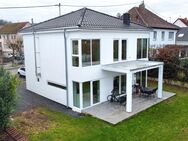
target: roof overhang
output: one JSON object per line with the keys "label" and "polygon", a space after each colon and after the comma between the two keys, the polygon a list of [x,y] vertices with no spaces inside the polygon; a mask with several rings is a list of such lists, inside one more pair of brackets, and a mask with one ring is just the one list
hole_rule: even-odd
{"label": "roof overhang", "polygon": [[147,70],[158,68],[158,67],[163,66],[164,63],[162,62],[153,61],[139,60],[135,60],[133,61],[127,61],[116,63],[105,65],[102,66],[102,70],[114,72],[121,73],[130,73],[128,72],[134,73]]}

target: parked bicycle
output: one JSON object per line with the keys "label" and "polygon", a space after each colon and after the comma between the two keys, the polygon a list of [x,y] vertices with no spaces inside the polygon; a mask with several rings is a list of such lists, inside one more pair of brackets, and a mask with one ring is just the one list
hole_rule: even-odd
{"label": "parked bicycle", "polygon": [[119,89],[115,88],[111,91],[111,95],[109,95],[107,96],[107,100],[111,102],[119,102],[121,104],[126,102],[126,95],[121,94],[120,95],[118,90]]}

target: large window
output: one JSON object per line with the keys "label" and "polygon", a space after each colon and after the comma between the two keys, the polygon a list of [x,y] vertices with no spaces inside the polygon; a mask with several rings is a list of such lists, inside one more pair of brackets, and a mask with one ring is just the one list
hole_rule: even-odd
{"label": "large window", "polygon": [[144,39],[137,39],[137,59],[146,58],[148,57],[147,53],[148,43],[146,38],[142,38]]}
{"label": "large window", "polygon": [[174,32],[169,32],[169,40],[173,40],[174,38]]}
{"label": "large window", "polygon": [[100,64],[100,40],[92,40],[92,65],[96,65]]}
{"label": "large window", "polygon": [[117,89],[118,94],[119,93],[120,85],[119,87],[120,82],[119,84],[120,79],[119,76],[115,76],[117,77],[114,77],[113,83],[113,87],[116,91]]}
{"label": "large window", "polygon": [[156,41],[157,39],[157,31],[154,31],[153,34],[153,40]]}
{"label": "large window", "polygon": [[94,40],[82,40],[82,65],[83,67],[88,66],[100,64],[100,40],[96,39]]}
{"label": "large window", "polygon": [[126,75],[120,75],[122,76],[118,76],[114,77],[113,85],[114,89],[116,89],[118,93],[125,94],[126,92]]}
{"label": "large window", "polygon": [[79,65],[79,57],[78,44],[78,40],[73,40],[72,43],[72,65],[76,67],[80,66]]}
{"label": "large window", "polygon": [[90,82],[84,82],[83,85],[83,108],[85,108],[89,106],[90,106],[91,101],[89,100],[91,100],[90,95]]}
{"label": "large window", "polygon": [[95,104],[99,102],[100,100],[100,81],[93,81],[93,104]]}
{"label": "large window", "polygon": [[82,40],[82,66],[90,66],[91,64],[91,49],[90,44],[91,46],[90,40]]}
{"label": "large window", "polygon": [[73,82],[73,105],[76,107],[80,108],[80,94],[79,83],[77,82]]}
{"label": "large window", "polygon": [[136,83],[140,85],[141,86],[145,87],[146,85],[146,71],[144,71],[136,73]]}
{"label": "large window", "polygon": [[127,41],[126,40],[122,40],[122,60],[126,60],[126,59],[127,55],[126,57],[127,51]]}
{"label": "large window", "polygon": [[119,52],[119,40],[114,40],[113,43],[113,59],[114,61],[118,61],[119,55],[118,56]]}

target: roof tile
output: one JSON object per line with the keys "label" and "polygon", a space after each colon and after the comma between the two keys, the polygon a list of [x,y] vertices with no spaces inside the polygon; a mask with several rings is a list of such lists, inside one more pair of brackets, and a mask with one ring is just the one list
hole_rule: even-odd
{"label": "roof tile", "polygon": [[129,13],[131,17],[131,20],[136,23],[138,23],[145,26],[153,28],[158,28],[169,29],[173,29],[177,30],[180,28],[168,22],[161,18],[157,15],[150,11],[144,7],[142,6],[138,6],[140,7],[133,7],[133,8],[129,10]]}

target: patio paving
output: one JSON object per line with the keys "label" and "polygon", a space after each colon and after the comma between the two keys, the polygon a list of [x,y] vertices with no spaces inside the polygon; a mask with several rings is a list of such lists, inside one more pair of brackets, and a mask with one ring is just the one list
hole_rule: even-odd
{"label": "patio paving", "polygon": [[133,111],[130,113],[126,112],[126,106],[121,105],[117,103],[115,103],[105,102],[90,108],[84,110],[81,112],[88,114],[105,121],[110,123],[112,124],[116,124],[137,114],[138,113],[143,111],[165,100],[174,96],[175,96],[175,93],[167,92],[164,91],[163,94],[163,98],[161,99],[150,97],[141,97],[134,95],[133,96]]}

